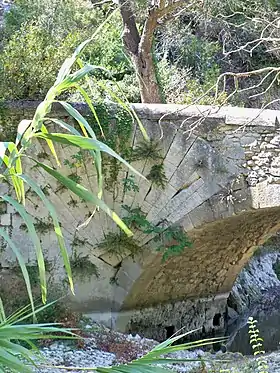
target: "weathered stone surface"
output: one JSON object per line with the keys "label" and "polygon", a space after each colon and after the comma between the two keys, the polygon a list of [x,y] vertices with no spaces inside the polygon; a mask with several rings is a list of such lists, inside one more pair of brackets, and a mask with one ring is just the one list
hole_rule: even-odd
{"label": "weathered stone surface", "polygon": [[9,214],[2,214],[1,217],[0,222],[2,226],[10,226],[11,224],[11,215]]}
{"label": "weathered stone surface", "polygon": [[[88,225],[78,230],[81,224],[91,216],[95,206],[82,201],[37,168],[33,168],[29,160],[24,163],[25,168],[44,190],[56,208],[70,258],[87,256],[91,262],[96,264],[102,274],[99,280],[93,277],[85,283],[77,280],[77,301],[70,301],[78,306],[79,301],[87,313],[96,310],[99,304],[108,310],[121,308],[148,307],[171,302],[172,306],[160,306],[159,318],[168,319],[174,304],[192,298],[206,297],[229,292],[236,277],[257,246],[279,228],[280,189],[279,132],[275,123],[278,112],[264,110],[261,114],[255,109],[202,107],[192,106],[185,109],[178,105],[148,105],[136,104],[134,107],[152,139],[159,142],[159,154],[162,158],[153,161],[144,157],[132,165],[146,177],[155,163],[163,163],[167,180],[165,188],[135,176],[135,182],[141,191],[125,190],[123,180],[132,173],[123,167],[117,177],[118,186],[112,193],[113,185],[105,186],[104,201],[122,217],[126,214],[121,206],[125,204],[134,208],[140,207],[149,222],[163,226],[182,226],[193,242],[193,248],[186,248],[185,252],[162,263],[162,255],[154,252],[153,234],[148,235],[139,231],[134,236],[139,245],[146,248],[144,257],[132,260],[127,251],[123,256],[109,254],[98,246],[110,233],[119,234],[119,228],[103,211],[96,211]],[[22,250],[25,261],[35,263],[36,258],[32,243],[23,227],[21,217],[8,205],[1,212],[0,223]],[[42,225],[39,234],[47,260],[54,263],[53,277],[63,281],[64,272],[55,235],[50,233],[51,225],[45,232]],[[27,193],[27,210],[35,223],[35,217],[48,226],[50,222],[47,210],[30,189]],[[98,189],[95,171],[87,157],[82,166],[77,168],[76,175],[84,186],[96,194]],[[31,118],[37,103],[9,104],[12,121]],[[0,265],[8,267],[16,260],[3,239]],[[71,147],[57,146],[58,156],[71,162],[77,150]],[[135,123],[132,137],[126,141],[134,148],[144,139]],[[43,156],[48,150],[45,143],[35,143],[32,151]],[[71,123],[68,113],[54,105],[55,116]],[[75,168],[63,165],[59,171],[64,175],[70,175]],[[202,119],[196,130],[190,133],[190,124]],[[88,109],[81,103],[76,107],[84,114],[88,114]],[[45,163],[56,167],[54,158],[46,157]],[[2,184],[0,188],[1,194],[7,192],[9,186]],[[147,317],[137,313],[137,325]],[[206,324],[210,327],[211,311]],[[244,131],[238,131],[239,127],[244,125]],[[190,325],[186,319],[181,325]],[[195,307],[200,307],[195,300]],[[112,278],[118,281],[113,284]]]}
{"label": "weathered stone surface", "polygon": [[147,264],[139,278],[134,284],[125,303],[126,308],[140,307],[162,303],[172,300],[184,299],[186,295],[197,298],[212,294],[229,292],[238,274],[253,252],[255,247],[264,242],[269,235],[275,234],[280,227],[280,212],[279,208],[264,209],[248,212],[212,223],[205,224],[202,229],[196,229],[187,232],[194,246],[185,250],[184,254],[169,259],[166,263],[162,263],[160,253],[151,263]]}
{"label": "weathered stone surface", "polygon": [[114,268],[98,259],[99,258],[95,258],[95,264],[99,272],[98,278],[94,273],[90,275],[85,272],[83,275],[82,279],[76,278],[75,285],[75,296],[69,296],[66,302],[69,302],[74,309],[78,311],[87,313],[95,311],[101,312],[105,312],[111,310],[112,300],[114,296],[115,286],[108,281],[108,275],[109,279],[114,276],[115,272]]}
{"label": "weathered stone surface", "polygon": [[[159,305],[149,308],[134,311],[133,314],[126,313],[126,318],[125,323],[122,316],[116,321],[116,327],[121,329],[125,332],[132,332],[162,341],[169,337],[174,333],[184,328],[187,330],[194,330],[198,328],[202,328],[204,336],[210,333],[214,336],[216,331],[220,330],[224,324],[224,315],[226,307],[226,296],[220,299],[208,298],[196,300],[188,300]],[[215,324],[215,315],[218,315],[217,321]],[[195,337],[195,332],[192,336]]]}

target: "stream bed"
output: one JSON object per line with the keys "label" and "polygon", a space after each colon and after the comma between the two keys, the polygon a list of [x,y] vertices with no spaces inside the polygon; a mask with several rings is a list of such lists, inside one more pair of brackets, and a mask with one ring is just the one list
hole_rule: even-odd
{"label": "stream bed", "polygon": [[245,355],[252,355],[252,349],[249,342],[249,337],[247,320],[251,316],[258,322],[257,327],[259,330],[259,335],[263,340],[263,348],[265,352],[269,352],[274,351],[280,348],[280,287],[275,287],[266,292],[256,305],[247,311],[246,314],[237,319],[227,330],[227,334],[230,335],[230,340],[228,344],[228,350],[235,352],[239,352]]}

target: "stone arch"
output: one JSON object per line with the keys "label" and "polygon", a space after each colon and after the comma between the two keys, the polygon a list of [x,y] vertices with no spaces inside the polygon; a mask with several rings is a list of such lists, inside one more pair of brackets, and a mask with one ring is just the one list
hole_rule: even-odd
{"label": "stone arch", "polygon": [[[150,313],[159,320],[170,319],[167,325],[162,325],[162,329],[189,323],[189,319],[182,314],[187,307],[208,315],[209,324],[205,324],[204,330],[213,328],[213,318],[216,312],[223,315],[226,296],[235,277],[258,244],[278,229],[280,198],[279,111],[236,108],[220,108],[191,106],[186,109],[178,105],[149,105],[137,104],[133,106],[142,121],[150,137],[159,143],[159,151],[167,182],[163,190],[147,179],[135,178],[140,191],[125,191],[122,180],[131,174],[126,170],[121,170],[117,181],[119,192],[116,198],[109,189],[104,188],[104,200],[122,217],[121,204],[128,204],[133,207],[140,206],[147,219],[155,225],[164,221],[167,226],[181,225],[194,241],[194,246],[178,258],[173,258],[166,264],[162,264],[160,255],[151,254],[152,236],[136,232],[135,237],[139,244],[147,249],[144,258],[134,261],[126,252],[123,256],[109,255],[98,247],[108,232],[116,232],[117,228],[110,218],[101,212],[95,215],[86,229],[76,232],[76,228],[92,214],[92,207],[77,199],[68,191],[60,188],[56,181],[48,177],[26,160],[28,172],[48,194],[58,211],[68,251],[72,254],[73,248],[78,242],[78,252],[99,268],[101,277],[92,276],[85,282],[76,282],[76,298],[69,299],[81,312],[105,311],[109,313],[141,307],[148,311],[136,313],[133,320],[140,320],[144,329]],[[20,243],[26,262],[35,263],[36,258],[19,216],[10,206],[5,206],[0,214],[0,225],[9,231],[12,239]],[[47,259],[59,262],[54,277],[58,283],[62,283],[64,268],[58,257],[58,247],[56,238],[51,230],[40,234]],[[27,210],[37,223],[48,223],[48,213],[31,191],[27,191]],[[10,105],[11,124],[24,118],[32,118],[37,103],[25,102]],[[86,159],[82,166],[76,171],[84,186],[93,191],[97,188],[95,171],[89,168],[90,160]],[[46,164],[56,167],[55,161],[50,157],[44,157],[49,152],[45,143],[34,144],[34,151],[42,156]],[[145,176],[149,174],[154,164],[145,158],[132,164]],[[8,269],[13,266],[15,260],[5,248],[0,254],[0,265]],[[67,146],[57,146],[60,159],[71,160],[76,150]],[[127,140],[134,149],[143,139],[139,130],[135,124],[132,138]],[[54,115],[72,123],[67,114],[60,108],[55,107]],[[77,109],[85,115],[90,115],[83,104],[76,104]],[[59,171],[68,176],[72,171],[65,164]],[[207,262],[195,268],[195,264],[202,257]],[[193,132],[189,132],[189,125],[200,122]],[[230,258],[232,264],[224,269],[225,258]],[[132,320],[129,315],[123,325],[128,327]],[[215,309],[210,308],[213,296],[217,305]],[[6,186],[1,184],[1,193],[5,192]],[[110,281],[112,277],[118,281],[114,284]],[[181,285],[182,272],[186,275]],[[138,300],[132,295],[134,291],[138,296]],[[237,131],[242,125],[245,131]],[[147,287],[147,295],[142,294]]]}
{"label": "stone arch", "polygon": [[[273,235],[280,230],[280,207],[269,208],[249,211],[230,217],[205,224],[188,232],[193,244],[193,248],[187,248],[183,254],[169,259],[166,263],[162,263],[160,253],[140,260],[142,270],[138,278],[132,284],[122,305],[123,317],[121,312],[116,325],[119,328],[144,334],[150,337],[161,339],[166,337],[164,329],[174,324],[177,330],[184,326],[190,329],[203,327],[206,334],[224,328],[224,316],[227,298],[237,276],[253,254],[255,249]],[[214,323],[216,314],[220,314],[219,323]],[[189,313],[189,318],[184,314]],[[193,312],[189,311],[193,308]]]}

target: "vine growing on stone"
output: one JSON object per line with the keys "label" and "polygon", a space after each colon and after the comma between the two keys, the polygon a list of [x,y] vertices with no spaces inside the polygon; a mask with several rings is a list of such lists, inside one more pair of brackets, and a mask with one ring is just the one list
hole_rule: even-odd
{"label": "vine growing on stone", "polygon": [[[103,134],[99,134],[104,137],[102,141],[128,161],[131,158],[132,148],[130,144],[130,140],[132,135],[133,124],[133,120],[130,114],[123,107],[117,107],[110,111],[107,105],[103,103],[97,103],[95,107],[96,114],[102,126]],[[119,185],[118,184],[118,178],[121,167],[121,163],[117,160],[115,160],[110,157],[104,156],[103,159],[103,165],[105,188],[109,191],[113,193],[115,198],[117,197]],[[93,115],[89,122],[94,131],[100,131],[99,123]]]}
{"label": "vine growing on stone", "polygon": [[177,226],[166,227],[163,223],[156,225],[148,221],[145,216],[140,207],[132,208],[127,205],[122,205],[123,209],[129,214],[123,218],[126,224],[132,229],[137,229],[148,235],[154,235],[153,241],[157,243],[156,251],[163,252],[162,260],[165,262],[170,257],[175,255],[179,255],[183,253],[186,247],[191,247],[192,244],[188,237],[182,228]]}
{"label": "vine growing on stone", "polygon": [[135,179],[134,175],[128,175],[127,177],[122,179],[123,186],[124,192],[125,194],[128,191],[139,192],[139,186],[135,183]]}

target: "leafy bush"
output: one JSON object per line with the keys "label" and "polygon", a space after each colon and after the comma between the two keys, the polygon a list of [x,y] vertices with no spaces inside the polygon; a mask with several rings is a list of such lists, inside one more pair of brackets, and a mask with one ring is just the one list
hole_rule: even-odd
{"label": "leafy bush", "polygon": [[[204,73],[204,78],[202,82],[201,79],[192,76],[191,70],[186,68],[181,68],[168,62],[165,58],[158,63],[159,75],[160,74],[163,93],[168,103],[185,104],[191,104],[200,98],[198,104],[205,105],[213,105],[215,89],[211,89],[216,83],[217,79],[220,74],[220,68],[215,64],[211,69],[207,69]],[[227,97],[226,92],[218,95],[217,104],[222,103]]]}
{"label": "leafy bush", "polygon": [[69,55],[73,48],[73,45],[79,44],[83,39],[81,34],[72,32],[63,39],[59,40],[48,34],[37,24],[33,25],[23,24],[19,30],[15,32],[4,48],[0,56],[0,68],[2,78],[0,84],[0,94],[3,98],[10,99],[39,99],[45,95],[55,79],[57,72],[57,66],[61,65],[65,58],[65,55]]}
{"label": "leafy bush", "polygon": [[[20,29],[23,24],[32,24],[35,20],[43,31],[58,38],[65,37],[71,30],[83,30],[87,28],[92,28],[96,26],[99,21],[95,19],[96,13],[90,13],[90,2],[79,0],[17,0],[12,6],[9,12],[5,13],[5,36],[9,39],[14,33]],[[101,21],[102,17],[98,20]],[[97,15],[101,16],[101,13]]]}
{"label": "leafy bush", "polygon": [[[156,52],[159,58],[158,67],[163,93],[167,102],[185,104],[190,104],[200,97],[205,96],[199,102],[199,104],[212,104],[214,99],[214,90],[209,91],[216,81],[221,72],[221,68],[218,64],[219,55],[221,54],[221,48],[218,43],[191,34],[187,27],[179,22],[175,22],[175,24],[166,27],[162,34],[158,36],[158,42]],[[226,97],[223,93],[218,99],[218,103],[222,102]]]}
{"label": "leafy bush", "polygon": [[[66,56],[72,53],[74,45],[78,45],[84,40],[90,38],[94,28],[106,18],[102,11],[92,7],[90,1],[60,0],[19,0],[6,15],[5,22],[5,38],[0,56],[0,70],[2,78],[0,85],[0,96],[7,99],[39,99],[44,97],[57,73],[57,68],[63,61]],[[106,30],[98,35],[96,39],[83,55],[83,59],[94,65],[99,65],[111,71],[112,76],[105,73],[94,73],[98,78],[113,79],[120,80],[126,72],[131,74],[130,63],[123,53],[120,35],[120,19],[116,14],[109,22]],[[100,96],[99,90],[96,90],[93,99]]]}

